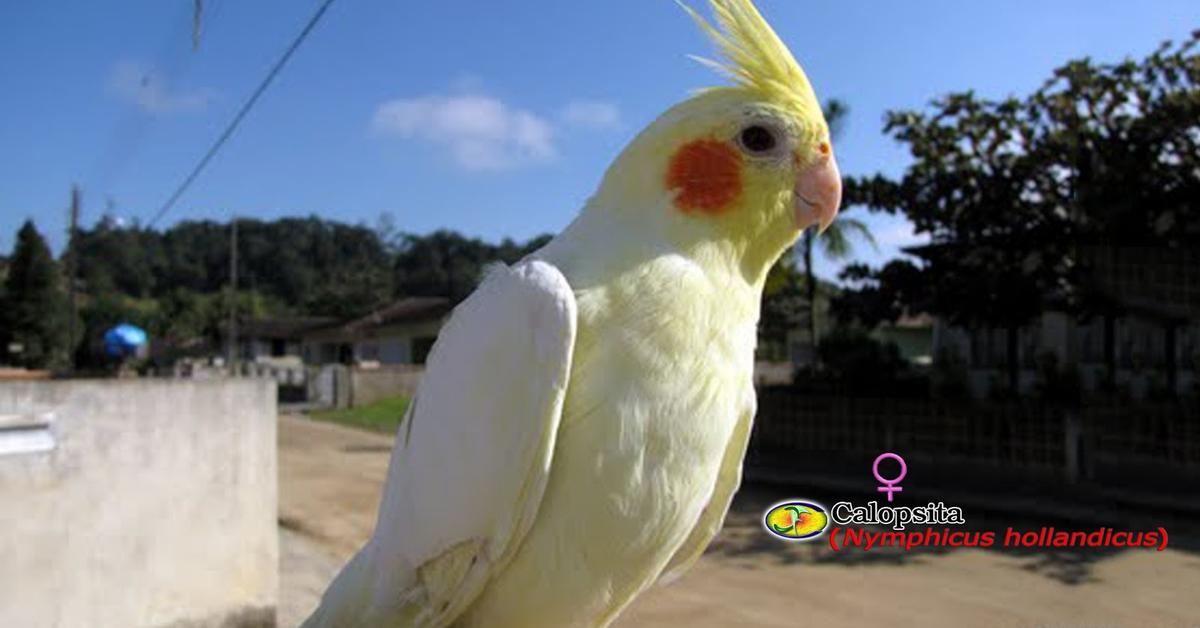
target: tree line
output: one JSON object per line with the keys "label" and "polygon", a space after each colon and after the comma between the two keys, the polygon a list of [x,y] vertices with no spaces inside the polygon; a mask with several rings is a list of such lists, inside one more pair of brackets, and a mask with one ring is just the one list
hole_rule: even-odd
{"label": "tree line", "polygon": [[[870,326],[907,312],[930,312],[963,327],[1003,329],[1007,332],[1008,387],[1016,390],[1018,330],[1051,307],[1082,318],[1101,317],[1106,325],[1105,351],[1112,361],[1113,319],[1128,312],[1127,302],[1098,271],[1096,250],[1117,261],[1139,250],[1161,254],[1200,250],[1200,53],[1200,30],[1181,43],[1166,42],[1144,58],[1105,64],[1082,58],[1062,65],[1034,93],[992,101],[969,91],[939,97],[926,110],[888,112],[883,131],[908,148],[913,161],[899,178],[872,176],[846,180],[846,199],[873,210],[904,215],[929,242],[909,250],[913,258],[894,260],[879,269],[852,265],[841,278],[857,288],[845,291],[833,306],[841,318]],[[1194,313],[1198,303],[1175,303]]]}
{"label": "tree line", "polygon": [[[79,229],[62,256],[56,260],[31,220],[21,226],[11,257],[0,266],[4,279],[0,293],[0,349],[8,353],[0,362],[39,368],[62,369],[72,355],[83,369],[103,364],[102,335],[116,323],[129,322],[145,328],[158,346],[179,353],[208,351],[219,337],[231,307],[243,318],[310,315],[340,318],[361,315],[399,296],[445,296],[458,301],[472,290],[484,265],[498,261],[512,263],[544,244],[549,235],[522,242],[507,239],[495,244],[447,230],[424,235],[397,233],[387,220],[374,228],[312,217],[271,220],[241,219],[237,221],[238,291],[231,291],[231,223],[187,220],[160,232],[136,225],[125,226],[106,216],[89,228]],[[70,337],[71,318],[67,295],[66,259],[75,255],[78,310],[74,342]]]}

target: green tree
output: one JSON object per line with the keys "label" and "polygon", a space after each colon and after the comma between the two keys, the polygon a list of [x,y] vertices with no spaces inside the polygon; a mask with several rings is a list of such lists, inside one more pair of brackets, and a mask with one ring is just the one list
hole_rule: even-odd
{"label": "green tree", "polygon": [[935,100],[928,111],[890,111],[884,130],[908,147],[914,160],[898,181],[878,176],[847,182],[848,196],[874,209],[903,213],[931,243],[912,250],[926,262],[920,271],[931,290],[931,310],[959,325],[1007,329],[1008,383],[1013,390],[1018,382],[1018,330],[1050,306],[1083,315],[1100,314],[1109,320],[1120,311],[1122,298],[1089,271],[1089,250],[1119,251],[1120,247],[1195,248],[1200,239],[1200,141],[1200,56],[1195,53],[1199,30],[1180,46],[1167,43],[1143,60],[1098,65],[1086,59],[1066,63],[1039,89],[1027,97],[991,101],[966,91]]}
{"label": "green tree", "polygon": [[850,286],[841,291],[831,304],[832,313],[839,322],[852,326],[857,326],[870,330],[882,323],[894,321],[907,311],[914,314],[927,311],[929,307],[930,289],[920,267],[905,259],[893,259],[879,269],[872,269],[863,264],[853,264],[844,269],[839,277]]}
{"label": "green tree", "polygon": [[785,254],[770,270],[764,285],[760,319],[758,330],[759,339],[758,352],[763,359],[772,360],[781,360],[787,357],[787,338],[789,331],[798,327],[803,323],[807,304],[803,283],[803,274],[792,260],[790,255]]}
{"label": "green tree", "polygon": [[440,230],[425,236],[407,235],[403,237],[394,263],[396,292],[403,295],[424,296],[445,296],[457,302],[466,297],[475,287],[486,265],[494,262],[513,263],[544,245],[551,236],[539,236],[521,245],[507,238],[499,245],[489,244],[477,238],[470,238],[450,230]]}
{"label": "green tree", "polygon": [[30,368],[45,368],[56,369],[66,367],[69,354],[66,299],[60,288],[60,280],[57,266],[46,243],[31,221],[26,221],[18,232],[5,283],[4,300],[0,314],[3,318],[2,341],[5,348],[12,344],[19,344],[22,351],[8,356],[14,363]]}
{"label": "green tree", "polygon": [[[779,360],[788,358],[787,337],[792,330],[806,328],[810,316],[816,316],[823,328],[828,322],[828,306],[841,291],[836,285],[814,278],[815,292],[811,295],[808,290],[808,281],[803,270],[795,261],[796,256],[790,251],[782,256],[769,272],[764,285],[760,319],[758,328],[759,338],[758,352],[763,359]],[[817,308],[810,308],[815,301]]]}
{"label": "green tree", "polygon": [[[267,221],[239,218],[238,262],[241,287],[263,296],[266,303],[279,305],[276,315],[288,312],[342,315],[361,314],[392,297],[392,253],[376,232],[365,227],[308,217]],[[180,289],[200,294],[212,294],[226,290],[230,275],[230,224],[210,221],[184,221],[161,233],[146,229],[122,226],[106,218],[91,229],[81,230],[77,239],[81,272],[87,292],[97,295],[113,292],[132,297],[163,299]]]}
{"label": "green tree", "polygon": [[877,249],[876,243],[866,224],[854,218],[838,217],[823,234],[817,235],[814,229],[806,230],[798,246],[803,263],[804,279],[809,310],[809,336],[815,347],[819,338],[818,311],[818,281],[815,275],[814,251],[818,248],[824,257],[832,261],[845,261],[854,254],[853,238],[857,237]]}
{"label": "green tree", "polygon": [[163,254],[161,234],[135,224],[126,226],[113,217],[107,215],[102,217],[92,229],[80,230],[77,234],[73,245],[80,259],[79,270],[81,281],[94,292],[106,292],[114,290],[139,298],[152,296],[160,288],[159,281],[164,279],[164,268],[166,261]]}

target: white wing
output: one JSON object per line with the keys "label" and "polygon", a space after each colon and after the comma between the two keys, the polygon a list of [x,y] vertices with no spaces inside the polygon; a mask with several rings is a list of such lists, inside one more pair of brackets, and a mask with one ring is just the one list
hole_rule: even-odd
{"label": "white wing", "polygon": [[510,558],[534,520],[547,480],[569,374],[576,329],[576,303],[569,285],[555,266],[534,260],[494,269],[475,292],[455,309],[429,356],[426,373],[396,439],[377,526],[371,540],[343,570],[305,626],[414,625],[445,625],[462,612],[484,587],[490,575]]}

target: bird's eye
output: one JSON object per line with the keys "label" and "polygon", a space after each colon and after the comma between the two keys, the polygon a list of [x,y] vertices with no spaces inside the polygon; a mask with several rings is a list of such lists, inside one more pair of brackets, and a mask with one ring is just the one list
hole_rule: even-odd
{"label": "bird's eye", "polygon": [[755,124],[746,127],[739,133],[739,143],[745,151],[753,155],[761,155],[771,153],[779,143],[774,130],[760,124]]}

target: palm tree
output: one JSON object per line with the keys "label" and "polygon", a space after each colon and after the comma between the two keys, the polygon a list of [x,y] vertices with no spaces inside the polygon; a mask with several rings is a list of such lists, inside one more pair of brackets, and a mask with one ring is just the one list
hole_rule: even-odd
{"label": "palm tree", "polygon": [[[854,249],[852,239],[856,236],[869,244],[873,249],[878,250],[877,244],[865,223],[854,218],[838,217],[818,239],[815,229],[810,228],[805,231],[798,246],[803,262],[809,311],[809,332],[815,357],[818,335],[816,287],[817,283],[813,265],[814,251],[819,243],[823,256],[832,261],[841,261],[850,257]],[[849,111],[848,106],[840,100],[832,99],[825,104],[825,117],[829,125],[831,135],[835,138],[840,135]]]}

